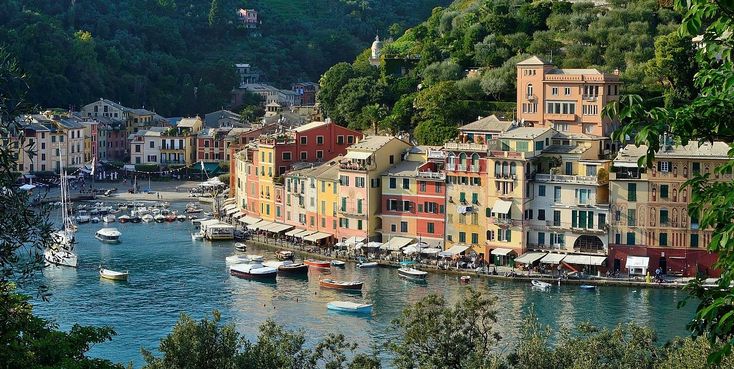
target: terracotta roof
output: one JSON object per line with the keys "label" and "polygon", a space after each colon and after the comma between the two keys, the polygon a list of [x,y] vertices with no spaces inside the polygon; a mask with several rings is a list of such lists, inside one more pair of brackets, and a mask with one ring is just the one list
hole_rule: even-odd
{"label": "terracotta roof", "polygon": [[498,119],[495,115],[491,115],[467,124],[459,128],[460,131],[478,131],[499,132],[503,132],[508,130],[512,126],[512,122],[508,121],[502,121]]}

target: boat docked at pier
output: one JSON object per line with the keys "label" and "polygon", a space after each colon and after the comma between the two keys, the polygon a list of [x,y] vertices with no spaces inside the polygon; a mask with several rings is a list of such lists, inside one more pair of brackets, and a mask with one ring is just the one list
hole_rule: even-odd
{"label": "boat docked at pier", "polygon": [[123,215],[117,218],[118,222],[122,223],[126,223],[131,222],[132,218],[131,216],[127,215]]}
{"label": "boat docked at pier", "polygon": [[230,266],[230,274],[236,277],[246,279],[274,281],[276,281],[277,269],[265,266],[260,263],[244,263],[242,264],[237,264]]}
{"label": "boat docked at pier", "polygon": [[372,312],[372,304],[366,304],[344,301],[332,301],[327,304],[327,309],[335,311],[360,314],[368,314]]}
{"label": "boat docked at pier", "polygon": [[361,290],[363,286],[363,282],[359,281],[341,281],[329,278],[324,279],[320,279],[319,282],[320,286],[324,288],[352,291],[357,291]]}
{"label": "boat docked at pier", "polygon": [[423,271],[410,267],[403,267],[398,270],[398,275],[402,277],[407,279],[421,281],[425,281],[428,274],[428,272]]}
{"label": "boat docked at pier", "polygon": [[[74,248],[74,233],[77,228],[72,219],[71,214],[71,205],[69,199],[67,178],[66,171],[62,169],[60,180],[60,188],[61,186],[60,198],[62,229],[52,233],[49,247],[44,250],[44,260],[49,264],[53,264],[63,266],[78,267],[78,256],[73,252]],[[62,161],[60,167],[64,168]]]}
{"label": "boat docked at pier", "polygon": [[[251,263],[262,263],[264,258],[259,255],[232,255],[225,258],[225,262],[228,264]],[[264,265],[275,268],[278,266],[266,265]]]}
{"label": "boat docked at pier", "polygon": [[112,214],[108,214],[108,215],[103,216],[102,221],[105,223],[113,223],[116,221],[116,217],[113,215]]}
{"label": "boat docked at pier", "polygon": [[308,266],[311,267],[325,269],[329,269],[331,264],[329,261],[318,260],[312,259],[305,259],[303,263]]}
{"label": "boat docked at pier", "polygon": [[276,252],[276,258],[279,260],[291,260],[294,258],[294,254],[292,251],[286,250],[280,250]]}
{"label": "boat docked at pier", "polygon": [[96,232],[95,237],[99,240],[106,243],[120,243],[121,232],[115,228],[102,228]]}
{"label": "boat docked at pier", "polygon": [[533,287],[543,289],[547,289],[551,287],[552,285],[549,283],[538,280],[532,280],[531,283]]}
{"label": "boat docked at pier", "polygon": [[303,275],[307,274],[309,269],[308,265],[301,263],[297,263],[287,260],[281,263],[277,268],[278,274],[285,275]]}

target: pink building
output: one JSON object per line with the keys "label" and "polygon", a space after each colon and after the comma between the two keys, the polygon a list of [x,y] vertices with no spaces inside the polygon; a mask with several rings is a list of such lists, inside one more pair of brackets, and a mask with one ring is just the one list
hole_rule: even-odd
{"label": "pink building", "polygon": [[245,28],[249,28],[253,29],[257,28],[258,22],[258,12],[254,9],[239,9],[237,12],[237,16],[239,21]]}

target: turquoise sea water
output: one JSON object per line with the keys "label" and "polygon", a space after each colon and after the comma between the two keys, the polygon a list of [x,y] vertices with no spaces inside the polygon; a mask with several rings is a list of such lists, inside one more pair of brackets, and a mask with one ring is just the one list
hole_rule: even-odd
{"label": "turquoise sea water", "polygon": [[[234,322],[240,332],[254,340],[259,325],[269,317],[291,329],[304,329],[311,344],[331,332],[343,334],[366,350],[372,345],[380,346],[395,332],[389,325],[406,305],[432,293],[444,294],[450,300],[456,299],[462,288],[455,276],[429,275],[427,284],[418,284],[400,279],[396,269],[382,268],[359,270],[349,263],[345,269],[332,269],[333,276],[339,279],[359,279],[365,282],[362,294],[347,294],[318,288],[318,275],[297,279],[279,276],[275,285],[239,279],[229,275],[223,258],[234,253],[231,242],[210,243],[190,240],[191,222],[114,224],[122,233],[122,243],[115,245],[104,244],[94,239],[94,234],[103,224],[82,224],[77,232],[79,263],[78,270],[58,267],[46,268],[40,279],[48,285],[53,295],[50,302],[35,301],[35,311],[39,315],[56,321],[63,330],[75,324],[112,326],[118,332],[113,341],[94,346],[90,354],[123,363],[132,362],[137,369],[143,365],[140,348],[156,349],[160,339],[169,333],[182,312],[197,318],[209,315],[213,309],[221,310],[225,322]],[[562,325],[587,321],[600,326],[613,326],[619,323],[634,322],[655,328],[662,341],[685,334],[685,324],[694,312],[691,304],[679,311],[675,305],[686,293],[678,290],[602,287],[592,292],[581,290],[576,286],[554,286],[547,292],[534,290],[528,283],[475,280],[470,284],[496,295],[498,315],[497,329],[504,338],[501,345],[507,349],[514,342],[523,313],[533,305],[540,320],[556,329]],[[333,300],[367,301],[374,304],[374,313],[366,318],[327,311],[326,304]],[[97,270],[100,263],[113,270],[130,270],[129,282],[113,282],[100,279]],[[273,251],[250,248],[247,252],[273,258]]]}

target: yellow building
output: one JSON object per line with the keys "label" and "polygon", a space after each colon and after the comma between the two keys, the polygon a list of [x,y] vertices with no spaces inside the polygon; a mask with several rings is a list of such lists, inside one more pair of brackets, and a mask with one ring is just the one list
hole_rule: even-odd
{"label": "yellow building", "polygon": [[196,141],[197,133],[202,129],[203,123],[199,116],[191,118],[185,118],[181,119],[175,128],[172,128],[161,134],[160,164],[173,164],[189,166],[193,165],[196,160]]}
{"label": "yellow building", "polygon": [[276,217],[275,188],[275,180],[276,175],[274,157],[275,154],[274,143],[267,140],[261,140],[258,146],[258,151],[254,154],[259,155],[258,178],[260,192],[260,215],[262,219],[269,221],[274,221]]}

